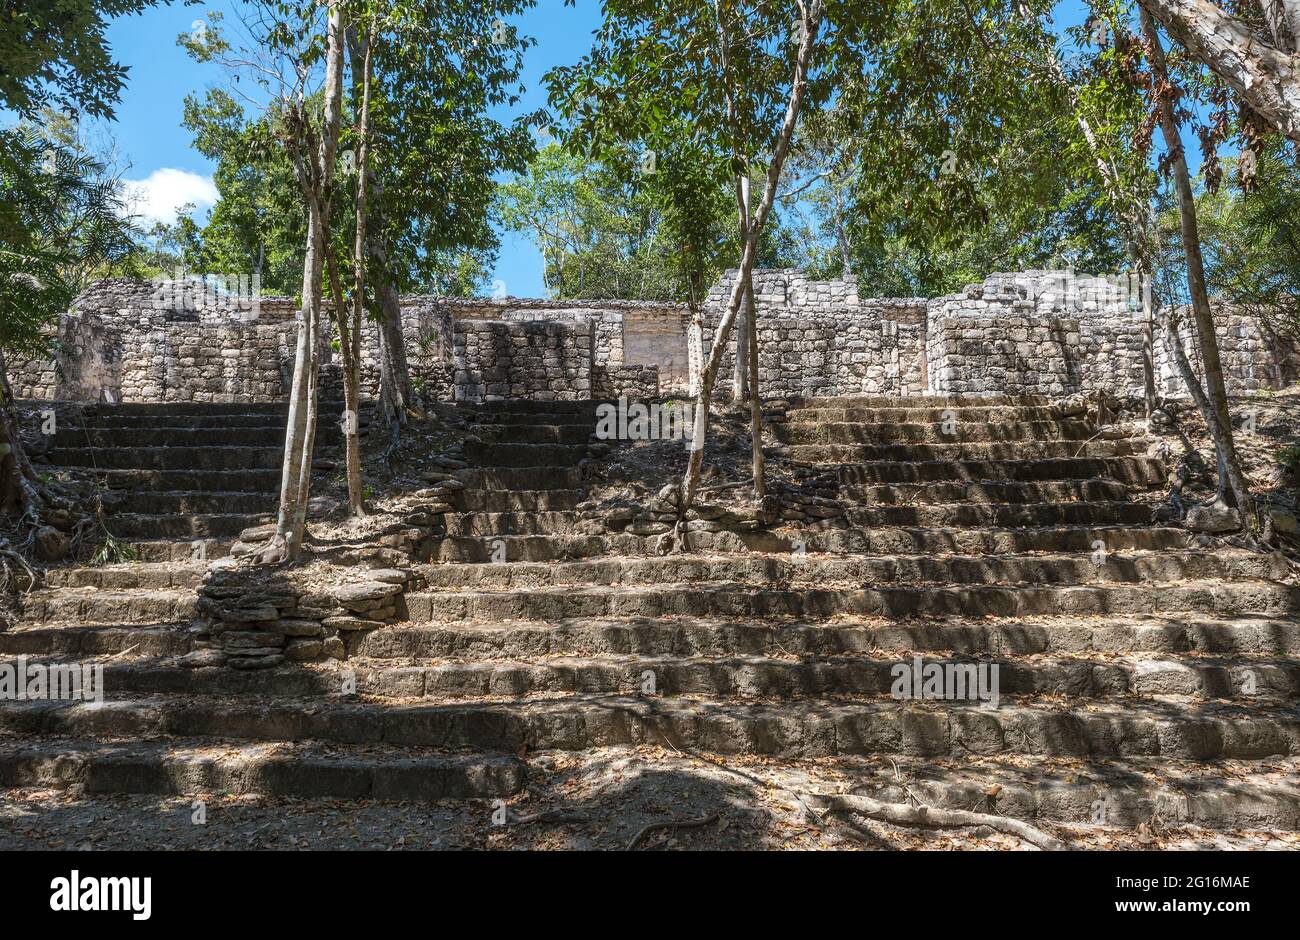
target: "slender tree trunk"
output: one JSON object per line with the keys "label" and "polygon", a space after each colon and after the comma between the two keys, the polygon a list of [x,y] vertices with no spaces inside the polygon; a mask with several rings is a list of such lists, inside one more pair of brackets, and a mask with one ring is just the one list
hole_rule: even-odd
{"label": "slender tree trunk", "polygon": [[770,214],[784,163],[788,154],[802,104],[810,61],[824,11],[824,0],[812,0],[807,7],[790,96],[768,170],[762,201],[750,221],[744,243],[740,275],[733,283],[727,305],[718,326],[701,379],[695,410],[694,427],[688,464],[680,485],[679,518],[674,540],[680,545],[686,517],[698,488],[707,438],[709,408],[716,378],[731,330],[739,311],[745,289],[756,261],[759,238]]}
{"label": "slender tree trunk", "polygon": [[[750,364],[749,360],[750,334],[750,325],[748,316],[742,316],[738,323],[735,355],[733,362],[733,403],[740,404],[750,398]],[[748,232],[750,220],[750,178],[746,175],[736,180],[739,233],[742,243]],[[752,275],[746,282],[746,297],[753,297]]]}
{"label": "slender tree trunk", "polygon": [[846,279],[852,274],[851,259],[851,248],[844,222],[844,214],[841,193],[832,176],[831,182],[834,204],[834,221],[837,243],[840,255],[841,269],[841,277]]}
{"label": "slender tree trunk", "polygon": [[25,491],[26,461],[19,432],[19,422],[7,375],[7,366],[3,350],[0,348],[0,520],[7,522],[17,516],[26,506],[27,500]]}
{"label": "slender tree trunk", "polygon": [[1145,417],[1149,422],[1155,409],[1157,396],[1155,372],[1154,336],[1155,328],[1155,313],[1152,282],[1150,272],[1139,269],[1139,287],[1143,312],[1143,352]]}
{"label": "slender tree trunk", "polygon": [[[1144,7],[1141,12],[1142,24],[1150,46],[1152,73],[1162,135],[1170,158],[1170,166],[1179,201],[1181,235],[1186,263],[1189,294],[1205,376],[1205,389],[1225,438],[1231,444],[1232,430],[1216,330],[1207,290],[1197,222],[1195,199],[1174,112],[1174,87],[1170,84],[1164,53],[1155,23],[1150,13]],[[1220,495],[1230,492],[1228,477],[1232,471],[1240,474],[1240,467],[1228,468],[1230,448],[1217,448]]]}
{"label": "slender tree trunk", "polygon": [[753,484],[753,493],[756,505],[759,505],[766,495],[764,458],[762,446],[762,409],[759,380],[758,336],[756,308],[752,278],[750,278],[746,294],[749,371],[751,378],[750,395]]}
{"label": "slender tree trunk", "polygon": [[1256,536],[1259,528],[1253,498],[1247,481],[1240,469],[1240,464],[1231,435],[1223,433],[1221,425],[1216,421],[1214,408],[1190,364],[1182,345],[1172,310],[1163,320],[1163,333],[1166,346],[1184,382],[1198,407],[1217,450],[1227,454],[1225,465],[1230,489],[1246,530],[1251,536]]}
{"label": "slender tree trunk", "polygon": [[314,200],[308,198],[308,224],[301,307],[290,397],[277,522],[276,538],[262,553],[261,559],[268,562],[296,558],[301,544],[302,533],[293,531],[300,491],[299,481],[305,454],[306,429],[309,411],[308,404],[309,375],[313,356],[313,291],[320,278],[319,215]]}
{"label": "slender tree trunk", "polygon": [[344,410],[342,428],[345,443],[347,483],[350,509],[354,515],[365,516],[364,496],[359,439],[359,355],[354,343],[360,323],[349,324],[341,284],[332,255],[327,262],[342,364],[344,395]]}
{"label": "slender tree trunk", "polygon": [[704,366],[703,338],[704,330],[703,300],[699,272],[691,272],[690,277],[689,307],[690,321],[687,328],[687,362],[688,394],[693,397],[698,394],[701,374]]}
{"label": "slender tree trunk", "polygon": [[308,230],[303,283],[303,297],[287,428],[276,537],[257,557],[261,562],[296,561],[301,554],[312,473],[317,411],[323,311],[322,306],[322,284],[325,254],[329,243],[330,195],[340,130],[344,32],[340,0],[331,0],[327,22],[324,115],[318,147],[314,146],[305,104],[300,101],[295,130],[295,162],[304,191],[308,220]]}

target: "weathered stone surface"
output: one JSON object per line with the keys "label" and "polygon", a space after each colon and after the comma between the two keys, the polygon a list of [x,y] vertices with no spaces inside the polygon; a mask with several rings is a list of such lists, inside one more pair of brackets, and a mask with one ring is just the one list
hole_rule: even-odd
{"label": "weathered stone surface", "polygon": [[327,618],[323,623],[323,627],[344,631],[350,631],[378,629],[385,625],[381,622],[345,616]]}
{"label": "weathered stone surface", "polygon": [[257,625],[261,630],[293,637],[310,637],[319,636],[322,631],[320,619],[285,618],[280,620],[259,622]]}
{"label": "weathered stone surface", "polygon": [[57,562],[63,560],[67,555],[69,548],[69,540],[67,535],[58,529],[51,526],[41,526],[34,534],[34,550],[38,559],[45,562]]}
{"label": "weathered stone surface", "polygon": [[1194,505],[1188,510],[1184,522],[1185,527],[1191,531],[1213,534],[1232,532],[1241,529],[1241,516],[1236,509],[1220,503]]}

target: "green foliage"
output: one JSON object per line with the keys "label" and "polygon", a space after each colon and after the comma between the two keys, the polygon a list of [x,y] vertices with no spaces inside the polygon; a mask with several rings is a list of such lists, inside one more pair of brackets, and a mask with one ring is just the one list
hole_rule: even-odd
{"label": "green foliage", "polygon": [[111,117],[125,80],[127,69],[113,61],[105,33],[108,19],[137,13],[155,4],[153,0],[0,0],[0,107],[12,109],[22,118],[33,118],[44,107],[81,111],[94,117]]}
{"label": "green foliage", "polygon": [[1256,188],[1245,193],[1224,186],[1218,193],[1202,193],[1197,203],[1207,267],[1207,280],[1213,294],[1267,321],[1274,330],[1300,338],[1300,172],[1287,144],[1279,138],[1269,138],[1256,162]]}
{"label": "green foliage", "polygon": [[114,181],[102,178],[101,167],[88,156],[52,142],[29,130],[0,131],[0,349],[30,352],[41,344],[43,330],[65,310],[91,277],[105,265],[121,262],[134,248]]}
{"label": "green foliage", "polygon": [[275,137],[275,113],[248,120],[243,109],[228,92],[220,89],[209,91],[203,100],[186,96],[182,122],[194,135],[194,146],[205,156],[218,162],[213,178],[219,197],[204,227],[182,250],[183,261],[190,270],[206,274],[259,274],[263,293],[296,296],[301,289],[306,230],[300,188],[288,157]]}

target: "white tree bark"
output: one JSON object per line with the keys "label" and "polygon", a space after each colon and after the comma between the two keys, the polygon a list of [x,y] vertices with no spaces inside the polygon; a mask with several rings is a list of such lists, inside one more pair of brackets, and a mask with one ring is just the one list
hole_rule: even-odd
{"label": "white tree bark", "polygon": [[713,339],[708,359],[701,376],[695,409],[693,436],[687,469],[680,485],[679,522],[676,532],[678,545],[684,532],[684,521],[698,488],[707,436],[709,407],[716,378],[731,330],[738,314],[756,262],[759,238],[773,207],[783,166],[788,155],[802,105],[810,62],[824,14],[824,0],[814,0],[806,5],[800,4],[804,29],[800,44],[789,98],[765,181],[763,196],[757,209],[751,216],[743,248],[740,272],[732,286],[728,302]]}
{"label": "white tree bark", "polygon": [[[1216,73],[1245,100],[1258,115],[1291,140],[1300,142],[1300,63],[1290,52],[1260,40],[1243,21],[1227,13],[1211,0],[1140,0],[1141,6],[1161,22],[1170,35],[1183,45],[1193,57]],[[1300,5],[1293,0],[1285,0],[1283,6],[1288,22],[1300,27]]]}
{"label": "white tree bark", "polygon": [[328,249],[331,186],[340,130],[344,32],[340,0],[331,0],[327,21],[327,47],[322,130],[315,153],[307,144],[312,140],[304,107],[299,112],[298,142],[301,149],[294,158],[303,187],[308,218],[308,230],[302,294],[302,306],[287,427],[276,537],[258,556],[262,563],[297,559],[301,553],[310,488],[315,437],[323,315],[322,286],[325,253]]}

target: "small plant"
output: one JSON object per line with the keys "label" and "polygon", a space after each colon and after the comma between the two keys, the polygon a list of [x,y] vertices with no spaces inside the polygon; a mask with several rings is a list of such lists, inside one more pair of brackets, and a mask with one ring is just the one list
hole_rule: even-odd
{"label": "small plant", "polygon": [[1296,444],[1285,447],[1278,451],[1277,456],[1278,463],[1293,473],[1300,472],[1300,444]]}
{"label": "small plant", "polygon": [[105,540],[90,560],[90,565],[94,567],[131,562],[139,560],[139,552],[134,546],[120,540],[105,530]]}

